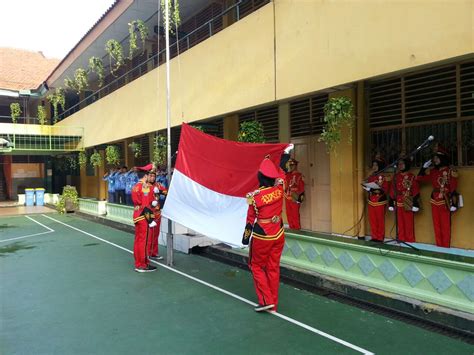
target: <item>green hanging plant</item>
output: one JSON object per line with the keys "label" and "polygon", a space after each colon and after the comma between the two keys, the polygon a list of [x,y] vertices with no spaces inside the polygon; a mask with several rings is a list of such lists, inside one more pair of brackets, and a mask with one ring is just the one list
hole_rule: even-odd
{"label": "green hanging plant", "polygon": [[88,74],[86,70],[82,68],[77,68],[74,75],[74,80],[71,79],[67,77],[64,81],[65,86],[68,88],[76,91],[78,95],[85,89],[88,87]]}
{"label": "green hanging plant", "polygon": [[19,118],[22,113],[21,108],[19,103],[11,103],[10,105],[10,109],[12,121],[12,123],[17,123],[18,118]]}
{"label": "green hanging plant", "polygon": [[264,129],[262,123],[256,120],[252,120],[248,121],[240,123],[240,129],[238,135],[238,141],[240,142],[261,143],[265,143]]}
{"label": "green hanging plant", "polygon": [[64,112],[65,106],[65,94],[64,90],[60,87],[57,87],[53,93],[47,96],[48,101],[50,102],[53,107],[53,122],[57,124],[58,116],[58,106],[62,106],[61,107]]}
{"label": "green hanging plant", "polygon": [[67,166],[71,172],[76,172],[78,167],[78,159],[74,156],[69,156],[66,158],[66,162]]}
{"label": "green hanging plant", "polygon": [[103,162],[102,163],[102,158],[100,154],[96,151],[90,156],[89,161],[90,159],[90,164],[94,167],[101,167]]}
{"label": "green hanging plant", "polygon": [[114,145],[110,145],[106,147],[105,152],[107,164],[114,165],[119,165],[120,163],[120,152],[119,147],[118,147]]}
{"label": "green hanging plant", "polygon": [[[124,59],[122,45],[116,40],[112,39],[107,41],[105,46],[105,50],[109,55],[109,62],[110,66],[111,74],[115,76],[115,72],[124,64]],[[116,61],[115,62],[114,66],[112,66],[112,60]]]}
{"label": "green hanging plant", "polygon": [[142,56],[145,50],[145,42],[148,37],[148,28],[142,20],[134,20],[128,24],[129,26],[129,58],[131,61],[134,55],[138,50],[137,41],[137,30],[140,35],[142,46]]}
{"label": "green hanging plant", "polygon": [[199,131],[203,132],[204,134],[205,132],[205,131],[203,127],[199,125],[192,125],[190,126],[198,130]]}
{"label": "green hanging plant", "polygon": [[141,144],[140,144],[136,142],[133,142],[128,145],[130,149],[131,149],[134,154],[134,157],[137,158],[141,156],[141,148],[142,150]]}
{"label": "green hanging plant", "polygon": [[37,108],[37,117],[40,124],[40,125],[44,125],[47,121],[46,116],[46,111],[44,106],[43,105],[39,105]]}
{"label": "green hanging plant", "polygon": [[170,33],[174,34],[178,26],[180,25],[181,21],[180,17],[179,4],[178,0],[167,0],[169,9],[169,16],[167,20],[165,17],[165,8],[166,4],[165,2],[166,0],[160,0],[161,10],[164,20],[169,22],[169,27]]}
{"label": "green hanging plant", "polygon": [[349,143],[351,143],[352,131],[354,123],[353,106],[351,101],[348,97],[342,96],[329,99],[324,108],[324,119],[325,125],[318,141],[325,143],[329,151],[335,152],[337,146],[341,140],[341,132],[344,126],[349,127]]}
{"label": "green hanging plant", "polygon": [[154,138],[153,147],[152,158],[152,162],[157,166],[166,166],[167,162],[167,139],[164,135],[159,135]]}
{"label": "green hanging plant", "polygon": [[102,87],[104,80],[105,76],[104,71],[104,65],[102,59],[94,56],[90,58],[89,59],[89,69],[93,72],[97,74],[98,78],[98,87]]}
{"label": "green hanging plant", "polygon": [[87,156],[84,151],[83,153],[81,150],[78,155],[78,162],[80,167],[83,168],[86,166],[87,162]]}
{"label": "green hanging plant", "polygon": [[60,194],[59,200],[56,206],[57,211],[62,214],[69,212],[75,211],[79,205],[77,189],[73,186],[67,185],[63,187],[63,192],[61,196]]}

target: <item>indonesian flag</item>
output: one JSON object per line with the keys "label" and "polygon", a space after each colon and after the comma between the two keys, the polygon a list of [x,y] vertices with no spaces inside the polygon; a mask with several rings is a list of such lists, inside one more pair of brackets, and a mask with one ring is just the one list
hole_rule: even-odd
{"label": "indonesian flag", "polygon": [[249,192],[256,190],[259,186],[257,176],[259,166],[267,154],[278,167],[282,152],[289,144],[266,144],[244,143],[225,140],[204,133],[184,123],[182,127],[177,160],[162,215],[205,236],[233,245],[240,245],[245,226],[248,207],[245,196]]}

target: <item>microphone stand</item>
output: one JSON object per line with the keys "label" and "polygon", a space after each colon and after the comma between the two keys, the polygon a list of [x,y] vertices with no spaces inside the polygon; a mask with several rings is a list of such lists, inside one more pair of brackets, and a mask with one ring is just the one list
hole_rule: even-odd
{"label": "microphone stand", "polygon": [[[398,208],[397,204],[398,190],[396,185],[397,169],[397,165],[399,158],[389,165],[383,169],[371,175],[379,174],[384,172],[393,167],[392,183],[395,184],[394,189],[394,198],[395,204],[394,208],[395,218],[395,225],[396,229],[395,233],[395,239],[388,240],[383,242],[383,244],[387,244],[395,242],[399,244],[405,245],[417,251],[420,250],[409,243],[399,240],[398,221]],[[420,151],[428,147],[432,140],[428,139],[419,146],[408,155],[407,154],[406,159],[409,159]]]}

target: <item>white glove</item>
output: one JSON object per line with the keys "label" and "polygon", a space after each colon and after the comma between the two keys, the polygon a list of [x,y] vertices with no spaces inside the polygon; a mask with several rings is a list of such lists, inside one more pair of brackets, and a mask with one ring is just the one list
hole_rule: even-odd
{"label": "white glove", "polygon": [[391,213],[392,212],[394,211],[394,207],[390,206],[389,205],[388,209]]}
{"label": "white glove", "polygon": [[294,144],[290,143],[285,149],[284,152],[285,154],[289,154],[290,151],[294,149]]}
{"label": "white glove", "polygon": [[158,201],[154,200],[154,202],[153,200],[151,204],[154,208],[155,207],[158,205]]}
{"label": "white glove", "polygon": [[451,212],[455,212],[457,209],[455,206],[451,206],[450,209]]}
{"label": "white glove", "polygon": [[369,192],[371,189],[371,188],[363,186],[363,189]]}
{"label": "white glove", "polygon": [[412,207],[412,212],[418,212],[419,210],[419,208],[417,207]]}
{"label": "white glove", "polygon": [[425,168],[425,169],[429,167],[429,165],[430,167],[432,163],[431,159],[427,161],[423,164],[423,168]]}
{"label": "white glove", "polygon": [[157,223],[154,221],[153,221],[149,224],[149,228],[152,228],[157,226]]}
{"label": "white glove", "polygon": [[154,194],[158,194],[160,192],[159,188],[155,186],[153,190]]}

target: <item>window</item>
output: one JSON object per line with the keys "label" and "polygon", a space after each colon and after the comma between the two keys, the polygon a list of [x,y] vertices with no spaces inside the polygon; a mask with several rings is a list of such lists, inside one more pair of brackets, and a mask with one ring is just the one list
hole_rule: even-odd
{"label": "window", "polygon": [[290,102],[290,126],[291,138],[320,134],[322,132],[324,124],[323,120],[324,114],[324,106],[328,100],[328,94],[323,94],[321,95],[314,96],[302,99],[296,101]]}
{"label": "window", "polygon": [[[412,152],[430,135],[435,136],[435,141],[439,143],[449,151],[451,164],[462,166],[474,166],[474,143],[473,138],[474,102],[474,60],[443,66],[407,74],[401,76],[370,82],[367,89],[369,134],[370,140],[368,154],[372,157],[378,152],[382,153],[387,161],[392,161],[398,157],[401,152]],[[420,166],[430,155],[430,148],[414,156],[414,166]]]}
{"label": "window", "polygon": [[264,130],[265,141],[268,143],[279,142],[279,118],[278,105],[256,110],[249,111],[239,114],[239,124],[243,122],[252,120],[256,120],[262,123]]}

